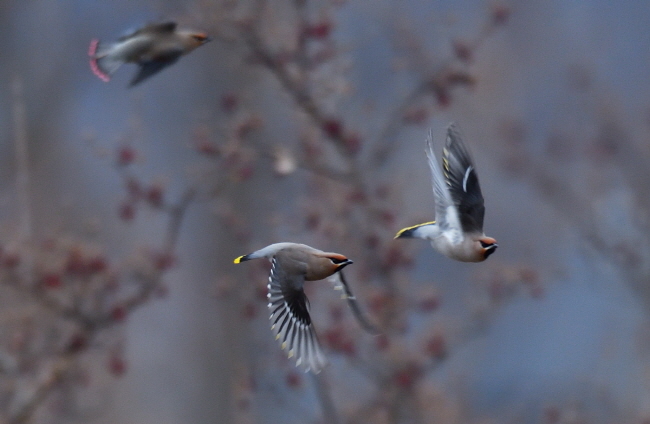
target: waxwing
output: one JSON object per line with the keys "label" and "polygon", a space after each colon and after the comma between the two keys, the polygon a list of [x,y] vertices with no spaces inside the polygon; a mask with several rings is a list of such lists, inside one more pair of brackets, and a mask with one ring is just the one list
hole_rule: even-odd
{"label": "waxwing", "polygon": [[[353,262],[341,254],[322,251],[303,244],[283,242],[272,244],[254,252],[234,259],[235,263],[260,258],[268,258],[272,263],[268,284],[268,307],[270,311],[271,328],[290,358],[294,357],[297,365],[308,371],[319,372],[328,363],[318,341],[308,309],[308,300],[303,289],[304,282],[325,279],[340,271]],[[349,293],[349,288],[345,287],[346,292]]]}
{"label": "waxwing", "polygon": [[174,63],[182,56],[211,40],[205,33],[177,29],[177,23],[171,22],[152,23],[120,38],[115,43],[101,43],[96,39],[92,40],[89,49],[91,71],[106,83],[110,80],[111,75],[125,63],[134,63],[139,66],[139,70],[131,81],[130,86],[136,85]]}
{"label": "waxwing", "polygon": [[453,123],[448,127],[446,142],[443,152],[441,171],[434,153],[432,131],[427,138],[427,145],[425,150],[432,175],[433,189],[435,201],[435,221],[425,223],[401,229],[394,238],[419,238],[429,240],[435,250],[452,259],[465,262],[481,262],[488,258],[498,247],[495,239],[486,236],[483,231],[483,224],[485,209],[477,173],[469,154],[463,143],[457,126]]}

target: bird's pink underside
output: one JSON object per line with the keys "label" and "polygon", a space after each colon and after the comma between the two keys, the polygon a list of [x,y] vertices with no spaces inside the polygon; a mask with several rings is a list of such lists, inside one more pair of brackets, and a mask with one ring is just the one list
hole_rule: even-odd
{"label": "bird's pink underside", "polygon": [[100,78],[103,82],[110,82],[110,76],[102,71],[99,67],[97,60],[95,56],[99,43],[99,39],[93,39],[90,44],[88,53],[90,57],[90,66],[93,73]]}

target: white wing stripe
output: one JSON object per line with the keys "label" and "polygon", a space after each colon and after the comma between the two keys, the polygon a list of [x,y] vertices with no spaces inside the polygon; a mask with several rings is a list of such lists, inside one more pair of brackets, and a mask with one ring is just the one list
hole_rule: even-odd
{"label": "white wing stripe", "polygon": [[464,176],[463,181],[463,191],[467,193],[467,189],[466,185],[467,185],[468,178],[473,169],[474,168],[470,165],[467,169]]}

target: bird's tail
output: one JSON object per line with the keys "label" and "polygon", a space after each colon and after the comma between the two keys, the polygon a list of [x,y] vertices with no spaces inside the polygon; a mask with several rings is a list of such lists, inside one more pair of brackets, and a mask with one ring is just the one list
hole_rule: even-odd
{"label": "bird's tail", "polygon": [[124,62],[119,56],[115,54],[114,49],[112,44],[103,45],[97,39],[93,39],[90,44],[88,53],[90,57],[90,65],[92,72],[102,80],[106,82],[110,81],[110,77]]}
{"label": "bird's tail", "polygon": [[401,229],[394,238],[418,238],[418,237],[422,238],[429,232],[425,231],[429,228],[435,228],[436,221],[433,221],[424,223]]}

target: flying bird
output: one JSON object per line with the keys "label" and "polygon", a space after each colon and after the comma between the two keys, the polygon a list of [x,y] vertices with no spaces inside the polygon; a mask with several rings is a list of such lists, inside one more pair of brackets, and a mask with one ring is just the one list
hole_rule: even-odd
{"label": "flying bird", "polygon": [[394,238],[421,238],[430,241],[435,250],[452,259],[465,262],[481,262],[488,258],[498,247],[496,240],[483,234],[483,225],[485,209],[476,169],[462,140],[457,126],[452,122],[447,131],[446,145],[443,149],[442,171],[433,150],[433,137],[430,129],[427,139],[427,146],[425,150],[432,175],[436,221],[429,222],[401,229]]}
{"label": "flying bird", "polygon": [[140,68],[128,86],[134,86],[176,62],[182,56],[187,54],[211,40],[207,34],[188,30],[179,30],[175,22],[171,22],[152,23],[120,38],[114,43],[101,43],[96,39],[92,40],[89,48],[90,66],[93,73],[107,83],[110,79],[111,75],[125,63],[136,63]]}
{"label": "flying bird", "polygon": [[[353,262],[341,254],[322,251],[303,244],[285,242],[272,244],[249,254],[238,257],[233,262],[237,263],[259,258],[269,258],[272,264],[268,284],[268,307],[270,311],[271,328],[290,358],[295,357],[297,366],[301,366],[307,371],[319,372],[327,364],[327,360],[319,344],[308,309],[308,300],[303,289],[305,281],[321,280],[331,276]],[[344,290],[349,293],[347,285]]]}

